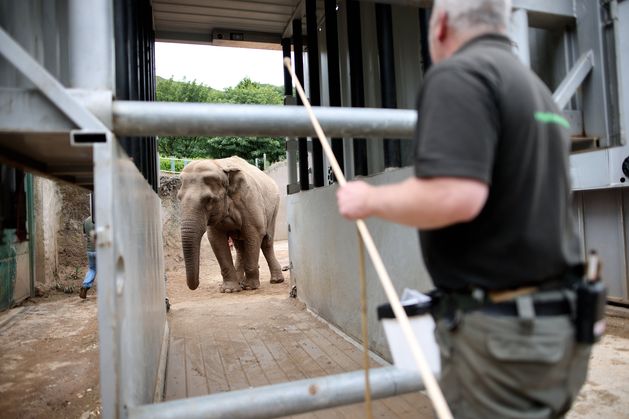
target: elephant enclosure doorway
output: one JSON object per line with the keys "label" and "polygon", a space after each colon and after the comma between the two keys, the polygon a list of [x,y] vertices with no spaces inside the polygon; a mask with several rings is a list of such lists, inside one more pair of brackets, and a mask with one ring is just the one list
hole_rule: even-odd
{"label": "elephant enclosure doorway", "polygon": [[[184,266],[167,266],[168,278],[167,291],[172,305],[168,317],[171,332],[166,374],[165,401],[298,380],[359,370],[362,364],[361,350],[309,313],[303,304],[289,297],[290,285],[288,279],[283,283],[270,285],[268,267],[262,262],[260,266],[261,289],[230,294],[221,294],[218,289],[221,280],[220,271],[205,237],[201,249],[200,286],[193,292],[186,287]],[[430,402],[422,393],[415,393],[374,401],[374,412],[378,417],[395,418],[432,417]],[[300,415],[304,418],[354,418],[364,416],[364,405],[358,404]],[[287,241],[280,241],[275,244],[277,258],[282,266],[289,265]],[[380,367],[378,363],[372,361],[373,367]]]}

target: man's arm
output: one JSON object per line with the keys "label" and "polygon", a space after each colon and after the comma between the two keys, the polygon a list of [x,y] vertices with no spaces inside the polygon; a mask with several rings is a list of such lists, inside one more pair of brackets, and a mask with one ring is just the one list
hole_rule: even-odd
{"label": "man's arm", "polygon": [[418,178],[414,176],[402,182],[390,185],[375,187],[361,181],[351,182],[336,191],[340,214],[349,219],[356,219],[376,216],[394,222],[422,229],[432,229],[472,220],[480,213],[487,199],[488,193],[488,186],[480,181],[467,178],[442,177],[432,178]]}

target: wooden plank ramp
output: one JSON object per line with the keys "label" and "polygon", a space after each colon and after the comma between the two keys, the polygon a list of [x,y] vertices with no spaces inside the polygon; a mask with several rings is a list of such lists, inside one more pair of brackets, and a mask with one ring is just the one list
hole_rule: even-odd
{"label": "wooden plank ramp", "polygon": [[[169,400],[261,386],[360,370],[362,366],[362,351],[306,310],[303,304],[283,294],[274,293],[269,295],[242,292],[237,294],[224,294],[209,301],[196,300],[174,303],[168,316],[172,333],[166,375],[165,400]],[[433,418],[434,414],[426,396],[418,392],[372,402],[374,418]],[[364,403],[294,415],[300,419],[321,418],[366,418]],[[380,366],[372,361],[372,367]]]}

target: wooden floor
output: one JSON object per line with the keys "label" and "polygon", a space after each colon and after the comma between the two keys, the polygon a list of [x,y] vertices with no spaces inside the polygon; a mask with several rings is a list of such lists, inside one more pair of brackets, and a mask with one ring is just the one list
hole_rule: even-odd
{"label": "wooden floor", "polygon": [[[359,370],[362,364],[362,354],[360,350],[309,313],[296,301],[283,296],[278,296],[256,299],[254,294],[241,293],[210,301],[195,301],[174,305],[169,316],[171,336],[166,376],[165,400],[170,400],[304,379],[308,378]],[[428,399],[420,393],[414,393],[373,402],[374,417],[385,418],[434,418]],[[366,418],[363,403],[294,416],[301,418]]]}

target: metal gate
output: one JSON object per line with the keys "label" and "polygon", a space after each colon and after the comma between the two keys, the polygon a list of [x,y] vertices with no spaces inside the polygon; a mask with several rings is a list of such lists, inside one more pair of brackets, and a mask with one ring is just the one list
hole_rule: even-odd
{"label": "metal gate", "polygon": [[[300,152],[302,189],[307,189],[308,137],[315,135],[304,110],[297,106],[275,107],[264,106],[150,103],[152,71],[152,36],[146,17],[148,3],[95,0],[27,0],[19,2],[0,1],[0,53],[4,58],[0,65],[0,146],[2,160],[36,173],[95,189],[97,252],[99,264],[99,320],[103,417],[143,417],[206,416],[213,412],[231,412],[235,401],[294,388],[302,402],[280,411],[285,414],[360,400],[361,396],[348,391],[348,399],[324,399],[305,395],[312,381],[240,393],[151,405],[160,400],[168,337],[165,309],[159,199],[155,193],[156,167],[153,134],[284,135],[302,138]],[[629,109],[627,85],[620,85],[617,75],[629,71],[629,51],[626,33],[629,22],[629,2],[580,0],[543,1],[513,0],[516,11],[513,31],[521,46],[531,42],[531,50],[562,56],[546,60],[520,52],[534,68],[556,86],[556,101],[566,105],[580,149],[588,152],[573,155],[573,176],[578,189],[596,188],[605,190],[579,192],[577,200],[585,246],[597,245],[608,258],[618,262],[609,275],[613,296],[627,302],[627,207],[625,159],[629,152],[623,144],[620,127],[629,127],[628,117],[617,109]],[[385,156],[351,139],[410,139],[416,123],[415,110],[321,107],[316,111],[327,134],[341,141],[347,165],[364,174],[363,163]],[[422,385],[418,376],[393,369],[374,374],[374,391],[381,397],[417,390]],[[296,209],[312,201],[313,216],[331,211],[331,203],[317,200],[327,189],[292,196]],[[392,13],[420,29],[419,7],[427,7],[429,1],[385,1],[416,7],[417,20],[395,9]],[[125,39],[140,43],[120,60],[115,56],[121,52],[119,30],[139,30]],[[303,251],[317,253],[326,244],[319,240],[302,240],[301,231],[293,230],[291,240],[301,242]],[[334,377],[316,382],[337,395],[353,377]],[[264,396],[251,403],[252,417],[281,413],[266,409]],[[366,18],[350,11],[339,26],[363,23]],[[138,61],[138,78],[120,68],[134,69],[133,53],[146,59]],[[133,137],[123,142],[135,159],[131,161],[115,136]],[[307,256],[295,270],[299,276],[309,270]],[[317,154],[313,164],[318,165],[315,186],[321,186],[320,158]],[[341,64],[341,82],[347,83],[352,74]],[[339,39],[343,55],[355,41]],[[340,104],[356,100],[346,88]],[[387,153],[396,154],[398,142],[387,142]],[[381,240],[391,240],[391,229],[381,232]],[[303,297],[316,308],[316,294]],[[561,48],[534,48],[548,42]],[[4,246],[0,250],[10,259],[12,251]],[[292,17],[301,20],[302,4]],[[148,144],[136,156],[132,149]],[[125,87],[126,82],[139,84],[137,88]],[[411,79],[410,70],[401,76]]]}

